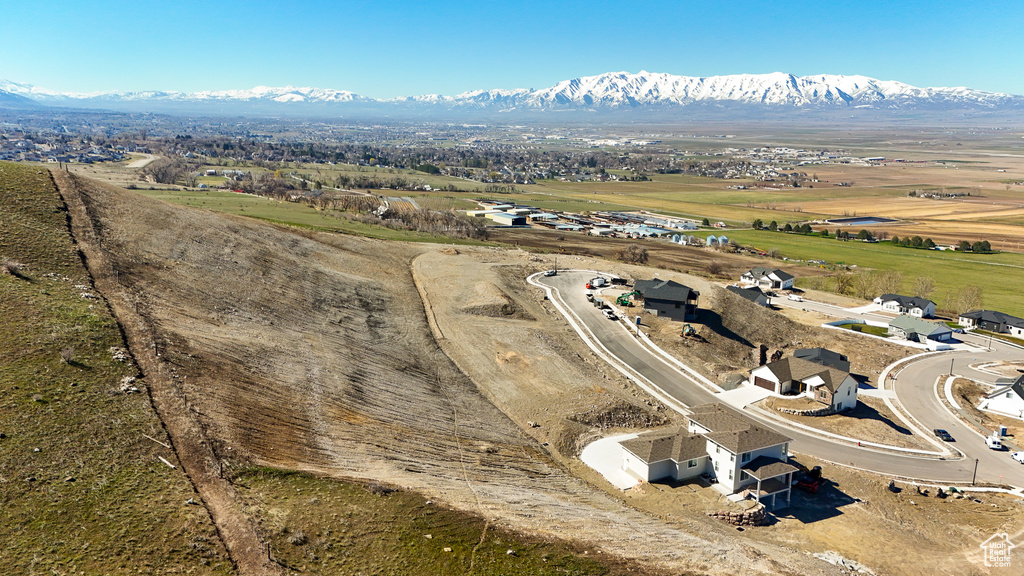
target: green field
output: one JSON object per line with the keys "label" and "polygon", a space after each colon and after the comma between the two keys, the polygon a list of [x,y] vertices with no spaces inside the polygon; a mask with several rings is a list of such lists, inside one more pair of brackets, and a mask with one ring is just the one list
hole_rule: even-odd
{"label": "green field", "polygon": [[[930,297],[942,309],[952,292],[965,285],[976,285],[982,288],[984,307],[1024,317],[1024,304],[1019,295],[1021,282],[1024,277],[1024,254],[1013,253],[979,254],[897,247],[888,242],[868,243],[853,240],[845,242],[813,235],[807,236],[777,232],[746,230],[727,230],[720,233],[742,245],[751,246],[764,251],[778,249],[782,256],[806,265],[808,260],[823,260],[830,264],[899,271],[903,273],[903,293],[911,294],[916,276],[930,277],[935,281],[936,291]],[[708,233],[696,233],[701,237],[706,237]],[[798,271],[796,284],[800,285]]]}

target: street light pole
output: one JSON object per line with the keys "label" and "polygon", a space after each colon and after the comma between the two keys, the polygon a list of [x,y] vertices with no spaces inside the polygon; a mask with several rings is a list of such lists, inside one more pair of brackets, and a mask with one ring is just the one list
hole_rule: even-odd
{"label": "street light pole", "polygon": [[976,480],[976,475],[978,464],[978,460],[976,457],[975,462],[974,473],[972,479],[972,486],[975,484]]}
{"label": "street light pole", "polygon": [[955,359],[953,358],[951,358],[951,363],[949,372],[949,376],[952,376],[953,374],[953,366]]}

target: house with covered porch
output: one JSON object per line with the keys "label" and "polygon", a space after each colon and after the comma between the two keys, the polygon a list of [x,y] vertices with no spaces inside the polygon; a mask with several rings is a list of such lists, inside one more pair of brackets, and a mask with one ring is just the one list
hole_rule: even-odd
{"label": "house with covered porch", "polygon": [[688,417],[687,427],[647,432],[628,440],[621,441],[623,470],[639,480],[684,480],[704,475],[716,478],[715,488],[727,494],[745,491],[771,509],[784,507],[790,503],[792,476],[798,469],[788,462],[788,445],[791,439],[760,424],[739,412],[720,404],[707,404],[694,407]]}
{"label": "house with covered porch", "polygon": [[776,395],[804,395],[837,412],[856,408],[859,383],[847,372],[809,360],[795,357],[788,357],[757,367],[751,371],[750,384],[770,391]]}

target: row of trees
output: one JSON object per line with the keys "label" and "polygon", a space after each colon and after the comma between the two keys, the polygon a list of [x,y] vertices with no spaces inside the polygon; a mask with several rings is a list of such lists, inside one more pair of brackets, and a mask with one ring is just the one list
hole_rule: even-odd
{"label": "row of trees", "polygon": [[892,245],[922,249],[932,249],[936,247],[936,244],[929,238],[925,238],[923,239],[919,236],[899,238],[898,236],[894,235],[891,240]]}
{"label": "row of trees", "polygon": [[[880,294],[901,292],[905,278],[902,272],[891,270],[876,270],[861,272],[839,272],[831,277],[832,287],[836,293],[855,296],[865,299],[872,299]],[[981,309],[983,304],[982,288],[975,285],[965,285],[947,294],[944,308],[960,314],[969,311]],[[918,297],[931,299],[936,287],[935,279],[927,276],[916,276],[912,284],[912,294]]]}
{"label": "row of trees", "polygon": [[986,254],[994,252],[989,241],[985,240],[977,241],[972,244],[964,239],[958,244],[957,251],[964,252],[984,253]]}

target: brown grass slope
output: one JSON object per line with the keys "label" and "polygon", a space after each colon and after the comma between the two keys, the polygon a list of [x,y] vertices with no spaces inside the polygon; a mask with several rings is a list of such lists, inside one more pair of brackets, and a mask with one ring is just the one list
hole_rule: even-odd
{"label": "brown grass slope", "polygon": [[[180,388],[188,414],[203,426],[201,443],[227,471],[255,464],[310,471],[326,476],[380,480],[419,490],[505,525],[566,538],[588,540],[606,551],[668,567],[719,574],[731,573],[742,567],[751,574],[784,574],[822,565],[791,549],[734,542],[725,528],[699,536],[631,510],[573,478],[489,401],[435,344],[410,269],[413,258],[428,248],[279,228],[259,222],[171,205],[80,179],[77,184],[97,235],[96,242],[115,272],[116,283],[153,336],[153,355]],[[495,298],[489,285],[479,289],[484,306]]]}

